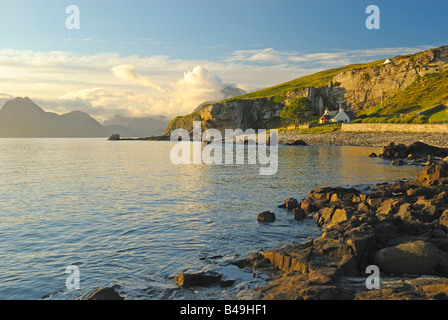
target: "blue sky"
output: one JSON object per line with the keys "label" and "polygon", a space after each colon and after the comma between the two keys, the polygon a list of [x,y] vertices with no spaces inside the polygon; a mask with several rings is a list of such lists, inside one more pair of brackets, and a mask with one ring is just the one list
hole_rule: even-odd
{"label": "blue sky", "polygon": [[[448,2],[443,0],[411,1],[318,0],[310,1],[288,0],[156,0],[152,1],[96,0],[73,1],[49,0],[0,0],[0,92],[5,100],[11,96],[27,95],[40,101],[53,111],[62,112],[75,108],[86,111],[99,118],[120,114],[134,115],[186,113],[194,109],[198,101],[219,98],[219,91],[223,86],[233,85],[249,91],[276,84],[327,68],[415,52],[447,44],[448,28],[446,17]],[[373,4],[380,8],[380,30],[369,30],[365,27],[366,7]],[[80,11],[80,30],[67,30],[65,8],[70,5],[77,5]],[[123,99],[124,94],[136,100]],[[175,95],[185,95],[183,100]]]}

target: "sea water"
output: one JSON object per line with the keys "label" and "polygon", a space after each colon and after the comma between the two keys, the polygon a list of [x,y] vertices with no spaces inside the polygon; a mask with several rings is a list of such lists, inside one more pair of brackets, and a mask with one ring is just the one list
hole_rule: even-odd
{"label": "sea water", "polygon": [[[322,232],[311,219],[295,221],[291,213],[276,207],[288,197],[304,198],[311,190],[326,186],[355,186],[361,189],[376,183],[413,177],[417,168],[412,166],[391,166],[390,162],[367,156],[372,152],[380,153],[379,148],[334,146],[278,146],[278,172],[271,176],[261,176],[257,165],[192,165],[173,165],[170,160],[170,151],[176,142],[120,141],[108,141],[101,139],[0,139],[0,299],[74,299],[86,297],[98,287],[113,286],[127,299],[251,299],[256,297],[253,292],[254,287],[265,285],[266,278],[237,268],[232,262],[256,251],[272,249],[318,237]],[[186,289],[177,287],[172,277],[181,272],[195,272],[208,270],[222,274],[224,279],[235,280],[234,285],[228,288],[215,287]],[[66,285],[68,265],[79,268],[79,289],[69,289]],[[277,221],[267,224],[257,223],[257,214],[267,210],[275,212]]]}

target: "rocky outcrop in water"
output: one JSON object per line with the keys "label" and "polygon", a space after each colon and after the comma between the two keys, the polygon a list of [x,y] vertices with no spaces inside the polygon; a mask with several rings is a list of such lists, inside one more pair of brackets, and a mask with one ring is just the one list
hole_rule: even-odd
{"label": "rocky outcrop in water", "polygon": [[391,164],[398,165],[410,164],[419,165],[428,165],[442,161],[448,156],[448,148],[442,148],[434,146],[429,145],[425,143],[417,141],[407,146],[404,144],[396,144],[392,142],[387,145],[383,148],[383,153],[378,156],[388,160],[393,160]]}
{"label": "rocky outcrop in water", "polygon": [[116,290],[112,287],[104,287],[106,288],[102,288],[98,289],[92,294],[86,299],[88,300],[124,300]]}
{"label": "rocky outcrop in water", "polygon": [[189,273],[184,272],[179,274],[174,277],[175,282],[180,286],[185,288],[205,286],[211,286],[218,285],[222,287],[226,287],[231,286],[234,282],[234,280],[222,280],[222,274],[210,271],[205,272]]}

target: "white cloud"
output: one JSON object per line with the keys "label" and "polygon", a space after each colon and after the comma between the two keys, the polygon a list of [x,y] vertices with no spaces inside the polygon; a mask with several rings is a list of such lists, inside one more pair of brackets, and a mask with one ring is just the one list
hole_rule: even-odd
{"label": "white cloud", "polygon": [[221,100],[224,98],[224,94],[220,91],[228,85],[223,83],[222,79],[218,76],[210,73],[208,70],[201,66],[197,66],[191,71],[184,72],[184,76],[175,83],[171,85],[171,89],[169,105],[172,108],[178,108],[181,113],[191,112],[191,105],[196,107],[200,104],[207,101],[212,102]]}
{"label": "white cloud", "polygon": [[160,92],[164,92],[164,90],[150,79],[147,77],[142,76],[136,73],[136,69],[135,66],[127,64],[128,65],[121,65],[111,68],[111,70],[115,77],[119,79],[128,80],[133,81],[143,86],[146,86],[151,87],[155,89]]}
{"label": "white cloud", "polygon": [[347,50],[334,49],[329,52],[307,53],[302,53],[295,51],[279,51],[272,48],[268,48],[256,50],[242,50],[234,51],[231,57],[227,61],[234,62],[281,64],[299,64],[310,63],[314,66],[331,64],[337,66],[353,63],[357,63],[370,62],[372,58],[386,56],[391,57],[399,55],[415,53],[421,51],[428,50],[432,46],[421,46],[417,47],[406,47],[386,48]]}

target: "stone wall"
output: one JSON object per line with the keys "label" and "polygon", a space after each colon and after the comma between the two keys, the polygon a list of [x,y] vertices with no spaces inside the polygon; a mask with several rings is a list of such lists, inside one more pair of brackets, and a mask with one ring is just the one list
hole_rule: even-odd
{"label": "stone wall", "polygon": [[421,133],[448,133],[448,124],[405,124],[373,123],[357,123],[353,124],[342,124],[341,131],[344,132],[398,132]]}

